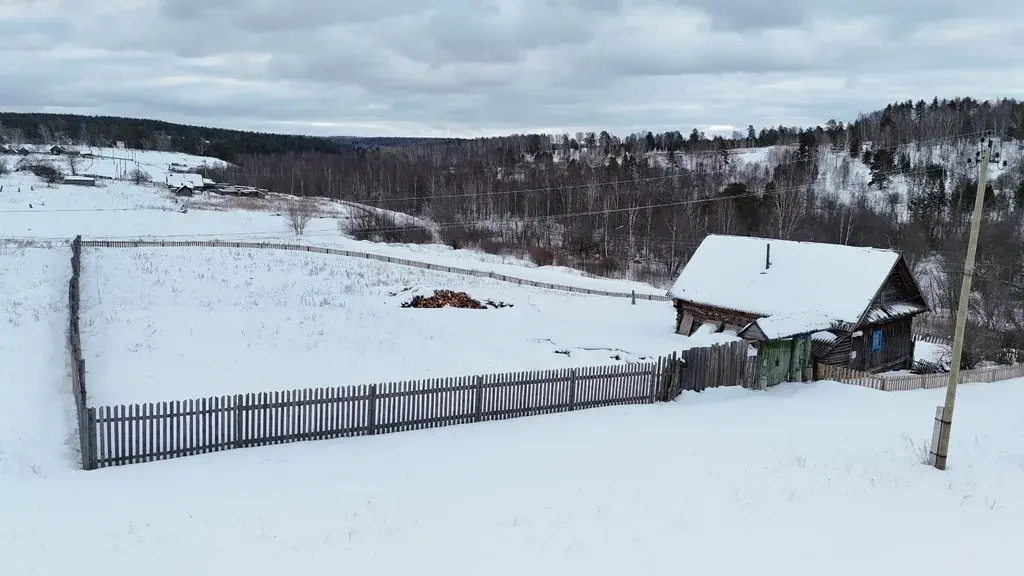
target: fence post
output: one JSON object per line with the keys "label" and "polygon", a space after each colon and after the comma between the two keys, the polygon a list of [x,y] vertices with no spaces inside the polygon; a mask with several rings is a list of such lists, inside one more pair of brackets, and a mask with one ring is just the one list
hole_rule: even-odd
{"label": "fence post", "polygon": [[663,357],[659,357],[654,363],[652,367],[652,380],[650,388],[648,403],[654,404],[657,400],[657,395],[658,383],[660,379],[661,368],[663,361]]}
{"label": "fence post", "polygon": [[575,411],[576,407],[576,375],[577,373],[576,368],[570,368],[569,395],[569,411]]}
{"label": "fence post", "polygon": [[96,413],[95,408],[86,408],[86,429],[84,435],[86,439],[85,445],[86,449],[81,456],[84,470],[92,470],[96,468],[97,464],[97,454],[96,423]]}
{"label": "fence post", "polygon": [[632,305],[636,305],[636,294],[635,290],[632,290],[631,293],[631,303]]}
{"label": "fence post", "polygon": [[475,422],[482,422],[483,410],[483,376],[478,375],[474,377],[476,389],[475,392]]}
{"label": "fence post", "polygon": [[376,435],[376,403],[377,389],[376,385],[370,385],[369,389],[367,413],[367,433],[370,435]]}
{"label": "fence post", "polygon": [[233,432],[233,446],[237,449],[243,447],[243,435],[242,412],[243,398],[241,394],[237,394],[233,396],[233,415],[234,419]]}

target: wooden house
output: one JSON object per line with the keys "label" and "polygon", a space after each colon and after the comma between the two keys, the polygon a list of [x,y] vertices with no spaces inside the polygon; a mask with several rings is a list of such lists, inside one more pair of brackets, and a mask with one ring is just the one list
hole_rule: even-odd
{"label": "wooden house", "polygon": [[[733,331],[759,347],[766,342],[788,341],[791,356],[796,353],[794,339],[804,346],[809,339],[811,360],[867,372],[879,372],[912,367],[914,348],[911,326],[913,317],[929,309],[919,286],[902,256],[896,251],[819,243],[786,241],[736,236],[710,235],[702,242],[669,291],[676,311],[676,331],[687,336],[703,324]],[[797,357],[799,370],[806,371],[803,357]]]}
{"label": "wooden house", "polygon": [[182,185],[177,188],[174,191],[175,196],[180,197],[192,197],[194,194],[194,190],[191,186],[187,185]]}

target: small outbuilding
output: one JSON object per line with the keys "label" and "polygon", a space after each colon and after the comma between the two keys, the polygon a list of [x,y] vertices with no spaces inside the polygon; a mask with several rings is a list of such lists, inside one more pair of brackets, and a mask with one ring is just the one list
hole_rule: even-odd
{"label": "small outbuilding", "polygon": [[70,185],[81,186],[95,186],[95,178],[82,176],[69,175],[64,177],[62,183]]}
{"label": "small outbuilding", "polygon": [[191,186],[187,185],[182,185],[175,189],[174,192],[175,196],[180,197],[190,197],[194,196],[194,190]]}

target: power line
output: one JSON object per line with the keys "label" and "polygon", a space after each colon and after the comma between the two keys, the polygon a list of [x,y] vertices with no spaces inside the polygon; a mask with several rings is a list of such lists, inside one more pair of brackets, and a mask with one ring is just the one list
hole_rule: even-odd
{"label": "power line", "polygon": [[[551,192],[562,192],[596,187],[615,186],[678,179],[694,176],[729,173],[731,168],[717,168],[719,169],[695,170],[665,175],[608,181],[600,181],[588,183],[525,189],[505,190],[460,194],[399,197],[347,201],[352,203],[375,206],[373,203],[401,202],[458,198],[466,198]],[[161,208],[96,208],[94,209],[34,209],[0,210],[0,214],[5,213],[86,212],[117,212],[159,210]],[[974,134],[967,134],[960,136],[951,136],[926,140],[915,141],[877,148],[871,151],[876,152],[883,150],[895,149],[914,144],[926,144],[944,141],[962,140]],[[912,175],[928,173],[926,170],[906,171],[894,170],[876,175]],[[771,165],[771,168],[801,164],[805,160],[796,160]]]}
{"label": "power line", "polygon": [[[763,193],[755,192],[690,199],[678,201],[621,208],[604,209],[539,216],[528,216],[516,218],[510,222],[516,224],[589,216],[598,216],[617,213],[624,213],[703,204],[747,198],[763,198],[769,196],[780,196],[788,193],[808,190],[809,185],[798,185],[779,188]],[[155,235],[111,236],[94,236],[94,238],[109,240],[125,240],[144,237],[161,238],[224,237],[241,238],[258,238],[265,237],[274,238],[291,235],[287,230],[275,231],[274,230],[231,233],[206,233]],[[481,222],[446,222],[421,225],[411,224],[375,227],[366,227],[367,232],[386,232],[407,230],[411,228],[430,229],[436,230],[460,228],[475,224],[480,226]],[[310,237],[344,235],[342,230],[308,230],[302,237]],[[924,170],[906,172],[896,171],[877,174],[882,175],[925,173]]]}
{"label": "power line", "polygon": [[[678,179],[695,176],[729,173],[732,169],[727,167],[704,170],[688,170],[666,175],[617,180],[524,189],[504,190],[460,194],[396,197],[358,200],[362,204],[405,202],[421,200],[430,200],[454,198],[466,198],[521,194],[562,192],[579,189],[586,189],[595,187],[614,186]],[[915,144],[919,145],[945,141],[958,141],[977,135],[971,132],[960,136],[950,136],[932,139],[907,142],[873,149],[872,153],[884,150],[892,150]],[[773,167],[797,165],[806,162],[805,160],[795,160],[770,165]],[[348,180],[342,177],[325,179],[329,181]]]}

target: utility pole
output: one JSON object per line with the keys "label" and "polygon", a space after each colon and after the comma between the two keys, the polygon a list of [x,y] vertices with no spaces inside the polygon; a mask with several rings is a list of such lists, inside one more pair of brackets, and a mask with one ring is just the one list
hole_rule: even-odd
{"label": "utility pole", "polygon": [[951,426],[957,388],[959,380],[964,338],[969,310],[969,300],[974,270],[978,239],[983,215],[984,201],[990,160],[999,161],[999,153],[992,154],[993,140],[987,136],[981,139],[981,150],[976,153],[976,160],[980,167],[977,190],[973,210],[967,250],[957,313],[955,317],[955,328],[952,347],[952,357],[948,379],[944,406],[937,407],[933,436],[929,458],[931,465],[940,470],[945,470],[946,466]]}

